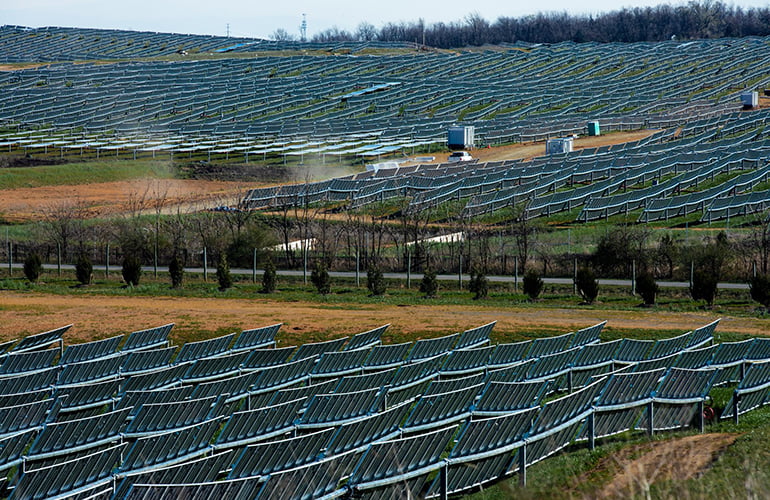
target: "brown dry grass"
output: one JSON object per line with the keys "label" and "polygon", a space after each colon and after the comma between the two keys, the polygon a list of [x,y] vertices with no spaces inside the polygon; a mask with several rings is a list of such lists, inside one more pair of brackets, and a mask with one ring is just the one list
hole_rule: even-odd
{"label": "brown dry grass", "polygon": [[700,434],[681,438],[647,443],[627,448],[603,460],[597,467],[610,469],[615,472],[609,483],[600,491],[596,492],[595,498],[605,499],[624,498],[649,498],[649,486],[656,482],[672,480],[683,481],[700,476],[740,435],[736,434]]}
{"label": "brown dry grass", "polygon": [[[0,202],[0,211],[6,220],[17,222],[40,220],[47,209],[76,202],[88,207],[89,214],[93,217],[102,217],[124,213],[140,196],[146,206],[152,206],[155,201],[162,197],[166,198],[166,213],[180,206],[186,211],[201,210],[199,204],[205,203],[207,207],[222,202],[232,203],[237,195],[243,193],[248,185],[240,182],[171,179],[158,181],[145,180],[140,180],[94,183],[77,185],[49,186],[4,190]],[[158,183],[161,189],[147,189],[149,181]]]}
{"label": "brown dry grass", "polygon": [[[176,324],[173,333],[177,341],[245,329],[281,322],[286,323],[278,335],[282,345],[293,345],[350,335],[388,323],[393,324],[383,341],[388,342],[445,335],[495,321],[494,337],[504,340],[506,334],[518,334],[531,337],[570,331],[608,320],[607,329],[638,329],[686,331],[713,321],[715,317],[709,313],[679,313],[656,311],[621,311],[557,308],[542,309],[512,306],[503,310],[481,306],[433,305],[396,306],[381,304],[330,304],[307,302],[283,302],[259,296],[253,299],[154,297],[131,297],[55,295],[27,292],[1,291],[0,296],[0,342],[74,323],[74,327],[65,336],[66,343],[84,342],[172,322]],[[722,319],[719,330],[754,335],[766,335],[767,329],[762,319],[728,317]]]}

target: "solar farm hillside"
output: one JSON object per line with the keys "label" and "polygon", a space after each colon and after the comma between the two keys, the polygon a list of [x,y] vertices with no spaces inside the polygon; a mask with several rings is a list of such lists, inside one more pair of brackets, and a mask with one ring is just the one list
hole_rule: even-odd
{"label": "solar farm hillside", "polygon": [[[385,42],[303,43],[239,38],[78,28],[1,26],[0,36],[0,431],[0,497],[13,499],[320,498],[643,498],[770,497],[770,351],[767,322],[770,294],[770,232],[769,37],[632,43],[508,44],[452,50]],[[472,160],[449,164],[448,129],[473,126]],[[704,281],[714,285],[711,297],[699,291]]]}

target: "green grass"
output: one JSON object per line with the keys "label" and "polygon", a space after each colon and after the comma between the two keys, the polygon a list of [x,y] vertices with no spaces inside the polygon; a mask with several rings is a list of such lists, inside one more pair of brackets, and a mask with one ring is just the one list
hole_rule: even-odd
{"label": "green grass", "polygon": [[86,162],[30,167],[17,167],[0,169],[0,189],[30,188],[35,187],[84,184],[104,182],[122,181],[143,178],[173,178],[174,170],[168,162],[139,160],[127,162],[95,160]]}

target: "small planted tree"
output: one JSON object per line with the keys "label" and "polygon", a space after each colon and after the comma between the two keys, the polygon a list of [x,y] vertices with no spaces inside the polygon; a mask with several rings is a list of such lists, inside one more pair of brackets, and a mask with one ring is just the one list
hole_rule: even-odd
{"label": "small planted tree", "polygon": [[749,280],[751,298],[762,305],[766,308],[770,308],[770,276],[763,274],[758,274]]}
{"label": "small planted tree", "polygon": [[128,285],[135,286],[139,284],[142,272],[141,263],[138,257],[132,254],[128,254],[124,256],[122,264],[122,276],[124,280]]}
{"label": "small planted tree", "polygon": [[525,273],[523,277],[523,290],[530,300],[536,300],[542,292],[544,284],[542,279],[534,269],[530,268]]}
{"label": "small planted tree", "polygon": [[386,283],[382,272],[378,266],[372,265],[367,271],[367,288],[372,296],[381,296],[385,294],[386,290]]}
{"label": "small planted tree", "polygon": [[648,271],[642,271],[636,278],[636,290],[642,298],[645,305],[655,305],[656,297],[659,291],[659,287],[655,281],[654,276]]}
{"label": "small planted tree", "polygon": [[230,269],[226,253],[221,251],[217,262],[216,274],[219,286],[219,291],[224,291],[232,287],[232,278],[230,273]]}
{"label": "small planted tree", "polygon": [[423,275],[419,290],[427,298],[434,298],[437,296],[438,286],[437,277],[435,272],[430,269],[426,269]]}
{"label": "small planted tree", "polygon": [[706,302],[709,308],[712,307],[717,293],[717,286],[718,280],[716,275],[705,268],[698,268],[693,272],[692,282],[690,288],[690,293],[694,300],[702,300]]}
{"label": "small planted tree", "polygon": [[588,267],[583,267],[578,270],[574,280],[577,290],[584,302],[591,305],[597,298],[599,289],[597,280],[596,280],[594,272]]}
{"label": "small planted tree", "polygon": [[27,255],[24,262],[23,269],[25,277],[32,283],[36,282],[39,278],[43,268],[42,263],[41,257],[36,252],[32,252]]}
{"label": "small planted tree", "polygon": [[168,267],[172,288],[177,289],[181,288],[183,283],[184,270],[184,266],[182,260],[179,255],[175,253],[170,262]]}
{"label": "small planted tree", "polygon": [[267,294],[274,293],[276,289],[277,283],[277,275],[275,266],[272,260],[272,258],[268,257],[264,267],[264,271],[262,279],[262,288],[261,292]]}
{"label": "small planted tree", "polygon": [[469,289],[474,295],[473,299],[477,300],[488,297],[488,281],[486,277],[480,270],[475,270],[477,271],[472,272],[470,281],[469,282]]}
{"label": "small planted tree", "polygon": [[80,284],[87,285],[91,283],[93,271],[93,267],[91,261],[87,255],[82,251],[78,256],[75,267],[76,278]]}
{"label": "small planted tree", "polygon": [[311,281],[320,295],[328,295],[331,291],[331,282],[329,274],[325,266],[321,262],[317,262],[311,274]]}

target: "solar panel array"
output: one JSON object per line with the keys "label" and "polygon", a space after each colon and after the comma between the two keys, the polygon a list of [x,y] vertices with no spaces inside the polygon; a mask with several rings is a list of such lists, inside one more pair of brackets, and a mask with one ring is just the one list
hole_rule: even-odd
{"label": "solar panel array", "polygon": [[[463,217],[474,217],[519,204],[528,218],[544,217],[581,208],[576,221],[588,221],[637,212],[639,221],[646,222],[684,216],[700,210],[704,222],[763,211],[767,205],[767,190],[757,190],[757,186],[766,185],[770,171],[770,142],[764,132],[768,112],[760,111],[745,116],[731,115],[725,121],[711,120],[706,133],[664,140],[662,135],[652,136],[645,141],[614,146],[606,151],[581,151],[556,157],[542,157],[531,160],[481,163],[461,167],[445,164],[397,168],[307,184],[254,189],[248,192],[245,203],[252,208],[275,208],[316,203],[346,201],[351,209],[392,199],[403,198],[407,213],[415,213],[452,200],[463,200]],[[738,139],[719,140],[724,126],[740,120],[746,128]],[[729,178],[716,186],[704,188],[717,176]]]}
{"label": "solar panel array", "polygon": [[[158,495],[202,495],[214,492],[248,492],[258,498],[331,498],[352,492],[365,498],[418,493],[428,497],[465,492],[515,473],[525,479],[527,467],[574,443],[634,430],[653,432],[702,424],[702,407],[712,385],[736,383],[735,396],[722,417],[733,418],[766,403],[770,394],[770,343],[765,338],[713,345],[715,322],[679,336],[655,341],[622,340],[599,342],[603,323],[564,335],[510,344],[489,344],[493,323],[457,334],[400,345],[381,366],[365,362],[388,347],[378,342],[387,325],[352,337],[300,347],[274,348],[278,325],[243,332],[243,342],[235,334],[182,346],[168,362],[134,375],[121,373],[120,364],[112,380],[61,386],[57,377],[71,366],[94,364],[94,360],[132,359],[139,354],[169,351],[157,336],[146,351],[123,352],[122,346],[136,346],[135,334],[49,350],[62,336],[48,333],[15,343],[0,360],[15,367],[0,386],[0,469],[11,474],[10,498],[86,497],[143,498]],[[190,370],[200,364],[215,380],[199,383]],[[149,345],[153,332],[169,332],[172,324],[141,332]],[[356,372],[347,373],[353,359],[358,363]],[[547,394],[566,394],[544,403]],[[211,367],[238,366],[237,372]],[[14,355],[14,346],[21,346],[24,352]]]}
{"label": "solar panel array", "polygon": [[[36,135],[10,134],[0,138],[0,145],[32,153],[50,151],[75,155],[86,151],[104,155],[160,153],[245,160],[269,156],[338,158],[344,156],[369,159],[432,144],[445,144],[446,128],[460,121],[476,126],[476,135],[488,144],[538,140],[585,131],[586,120],[600,118],[604,131],[689,126],[701,117],[720,122],[736,106],[738,89],[762,84],[767,78],[762,69],[770,59],[765,50],[766,38],[709,40],[687,45],[674,42],[626,44],[559,44],[526,48],[510,47],[497,50],[338,57],[312,56],[118,62],[107,65],[65,63],[1,73],[0,122],[28,127],[44,126],[46,131]],[[251,42],[219,37],[192,37],[185,43],[183,35],[142,33],[54,28],[34,30],[6,26],[0,30],[0,59],[76,58],[72,44],[100,53],[99,59],[134,57],[133,51],[158,50],[167,36],[165,52],[176,51],[180,45],[240,50],[258,47]],[[484,195],[475,178],[415,200],[414,209],[438,203],[446,197]]]}

